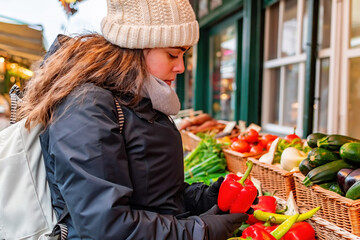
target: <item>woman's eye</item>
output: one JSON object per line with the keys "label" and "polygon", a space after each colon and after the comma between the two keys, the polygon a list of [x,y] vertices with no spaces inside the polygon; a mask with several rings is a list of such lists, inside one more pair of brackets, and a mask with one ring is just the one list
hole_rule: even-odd
{"label": "woman's eye", "polygon": [[178,57],[176,55],[172,55],[170,52],[169,55],[170,57],[175,59],[176,58]]}

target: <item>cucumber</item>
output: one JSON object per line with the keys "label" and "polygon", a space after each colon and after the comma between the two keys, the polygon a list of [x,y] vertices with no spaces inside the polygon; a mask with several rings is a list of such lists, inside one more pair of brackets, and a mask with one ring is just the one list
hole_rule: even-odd
{"label": "cucumber", "polygon": [[360,181],[357,182],[349,188],[347,192],[346,193],[345,197],[349,198],[350,199],[357,200],[355,199],[360,199]]}
{"label": "cucumber", "polygon": [[353,166],[347,163],[343,160],[336,160],[317,167],[313,169],[308,173],[303,181],[304,186],[309,186],[313,184],[318,184],[328,182],[336,181],[337,177],[337,172],[342,169],[345,168],[354,168]]}
{"label": "cucumber", "polygon": [[317,142],[318,140],[327,136],[327,134],[319,133],[311,133],[311,134],[307,136],[307,143],[309,147],[313,148],[317,147]]}
{"label": "cucumber", "polygon": [[340,157],[349,163],[360,167],[360,142],[353,142],[349,143],[345,143],[345,144],[341,146],[339,153],[340,153]]}
{"label": "cucumber", "polygon": [[319,147],[327,149],[333,151],[338,151],[342,145],[346,144],[344,143],[356,142],[360,142],[360,140],[343,135],[333,134],[335,135],[330,135],[325,137],[318,140],[317,145]]}
{"label": "cucumber", "polygon": [[329,162],[341,159],[339,155],[336,153],[332,151],[322,148],[314,148],[310,150],[308,154],[308,158],[310,166],[314,168]]}
{"label": "cucumber", "polygon": [[300,162],[299,167],[299,171],[305,176],[307,175],[309,171],[313,169],[314,168],[310,166],[309,159],[306,158]]}

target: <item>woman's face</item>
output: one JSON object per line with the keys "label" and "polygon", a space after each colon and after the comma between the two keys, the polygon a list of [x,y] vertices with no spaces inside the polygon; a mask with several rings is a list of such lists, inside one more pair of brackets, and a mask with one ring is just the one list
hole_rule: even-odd
{"label": "woman's face", "polygon": [[147,67],[147,71],[151,74],[160,79],[164,81],[170,86],[172,81],[176,80],[176,75],[184,72],[185,67],[184,66],[183,58],[184,54],[190,47],[172,47],[170,48],[163,48],[145,49],[144,52],[145,60]]}

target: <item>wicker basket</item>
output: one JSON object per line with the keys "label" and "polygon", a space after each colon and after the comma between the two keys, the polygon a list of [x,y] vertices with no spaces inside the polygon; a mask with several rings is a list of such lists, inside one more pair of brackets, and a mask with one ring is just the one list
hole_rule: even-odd
{"label": "wicker basket", "polygon": [[187,151],[191,151],[195,149],[201,140],[200,137],[199,137],[192,133],[184,130],[180,131],[182,139],[183,146]]}
{"label": "wicker basket", "polygon": [[243,174],[246,170],[247,169],[246,162],[248,159],[250,157],[255,158],[253,159],[260,158],[265,152],[260,154],[246,153],[241,153],[228,149],[223,149],[224,154],[226,159],[228,172],[229,171],[234,173],[238,173],[239,172]]}
{"label": "wicker basket", "polygon": [[314,228],[316,236],[316,239],[321,240],[351,240],[360,240],[360,237],[358,237],[331,223],[318,217],[313,216],[311,219],[307,220],[312,226]]}
{"label": "wicker basket", "polygon": [[294,173],[295,188],[297,197],[297,204],[299,208],[304,210],[308,210],[321,205],[321,209],[318,211],[317,216],[355,235],[360,236],[360,200],[352,200],[339,195],[331,191],[324,189],[317,185],[314,185],[310,187],[305,187],[302,183],[305,177],[300,173]]}
{"label": "wicker basket", "polygon": [[262,190],[270,192],[275,192],[275,196],[283,199],[287,199],[292,190],[295,200],[296,198],[295,185],[293,177],[294,172],[289,172],[282,169],[276,166],[261,162],[253,157],[248,158],[253,162],[253,168],[251,174],[251,176],[259,180],[261,183]]}

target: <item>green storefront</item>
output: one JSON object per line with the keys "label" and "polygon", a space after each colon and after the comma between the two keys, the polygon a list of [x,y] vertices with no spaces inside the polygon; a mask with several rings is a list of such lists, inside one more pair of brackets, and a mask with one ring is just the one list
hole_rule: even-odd
{"label": "green storefront", "polygon": [[191,108],[209,113],[216,119],[229,120],[244,120],[247,124],[254,123],[261,125],[264,131],[285,135],[291,133],[296,126],[296,133],[304,137],[314,131],[345,134],[360,138],[360,128],[356,123],[360,118],[359,110],[354,105],[360,98],[360,91],[356,91],[360,86],[360,72],[356,66],[360,63],[360,12],[360,0],[339,1],[335,0],[196,0],[192,1],[200,26],[200,41],[190,52],[186,59],[187,70],[181,78],[185,81],[177,81],[177,90],[184,108]]}

